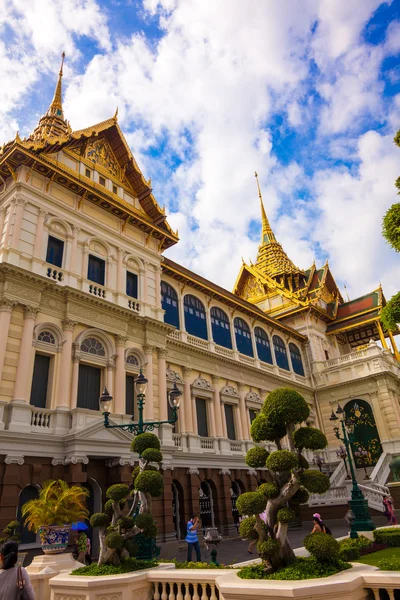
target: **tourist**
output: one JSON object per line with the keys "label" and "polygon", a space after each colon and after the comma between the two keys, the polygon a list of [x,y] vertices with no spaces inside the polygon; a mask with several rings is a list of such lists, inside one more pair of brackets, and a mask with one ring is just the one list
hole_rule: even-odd
{"label": "tourist", "polygon": [[325,533],[329,535],[333,535],[330,529],[327,525],[325,525],[321,518],[321,516],[319,513],[315,513],[314,515],[313,513],[313,522],[314,524],[313,528],[311,532],[312,534],[321,532]]}
{"label": "tourist", "polygon": [[197,530],[200,525],[200,520],[197,515],[193,515],[191,519],[187,522],[187,532],[186,541],[188,545],[187,554],[187,562],[191,562],[193,548],[196,552],[196,558],[197,562],[201,562],[201,558],[200,545],[198,539],[198,535]]}
{"label": "tourist", "polygon": [[35,594],[27,572],[23,567],[17,567],[16,565],[18,558],[18,542],[10,541],[4,544],[0,553],[0,557],[2,564],[0,572],[0,600],[15,600],[21,597],[20,594],[21,587],[17,588],[19,580],[24,591],[26,600],[35,600]]}
{"label": "tourist", "polygon": [[387,519],[388,519],[389,525],[397,525],[397,520],[395,514],[394,504],[392,496],[386,496],[383,498],[384,512],[384,513]]}

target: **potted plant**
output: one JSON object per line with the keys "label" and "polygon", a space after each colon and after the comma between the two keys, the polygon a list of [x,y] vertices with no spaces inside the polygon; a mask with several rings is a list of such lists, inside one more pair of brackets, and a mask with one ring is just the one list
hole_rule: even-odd
{"label": "potted plant", "polygon": [[45,481],[37,499],[33,499],[24,504],[22,508],[22,516],[28,529],[40,534],[42,549],[45,554],[58,554],[63,553],[68,544],[69,533],[72,523],[83,520],[88,517],[88,511],[85,504],[86,498],[89,494],[88,490],[79,486],[70,486],[62,480]]}

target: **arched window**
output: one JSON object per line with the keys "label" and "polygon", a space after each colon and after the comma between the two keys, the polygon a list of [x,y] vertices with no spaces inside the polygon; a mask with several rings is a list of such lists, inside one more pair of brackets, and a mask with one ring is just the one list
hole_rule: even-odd
{"label": "arched window", "polygon": [[240,353],[253,357],[254,356],[250,329],[247,323],[242,319],[237,316],[234,320],[235,337],[237,348]]}
{"label": "arched window", "polygon": [[103,345],[100,341],[93,337],[88,337],[82,342],[81,347],[81,351],[103,357],[105,356],[105,349]]}
{"label": "arched window", "polygon": [[259,327],[255,327],[255,336],[258,358],[262,361],[268,363],[273,364],[272,353],[270,343],[268,336],[264,330]]}
{"label": "arched window", "polygon": [[133,354],[129,354],[126,359],[126,363],[129,365],[135,366],[139,366],[139,361],[137,357]]}
{"label": "arched window", "polygon": [[29,531],[25,525],[22,516],[22,508],[24,504],[31,500],[38,498],[39,494],[38,488],[32,485],[27,485],[29,486],[24,487],[20,494],[17,512],[17,520],[21,523],[20,544],[31,544],[36,543],[36,535],[33,531]]}
{"label": "arched window", "polygon": [[184,298],[185,326],[187,333],[206,340],[208,340],[206,318],[206,312],[203,304],[199,299],[192,295],[186,295]]}
{"label": "arched window", "polygon": [[217,344],[224,347],[231,349],[232,348],[232,344],[229,319],[224,311],[217,307],[212,307],[210,312],[211,316],[211,321],[213,341]]}
{"label": "arched window", "polygon": [[47,330],[42,330],[37,337],[38,341],[49,344],[55,345],[56,341],[55,337],[53,333]]}
{"label": "arched window", "polygon": [[279,336],[275,335],[273,337],[273,343],[276,361],[277,365],[281,368],[290,371],[289,366],[287,353],[286,346],[283,340]]}
{"label": "arched window", "polygon": [[297,374],[304,376],[304,368],[303,366],[301,354],[299,349],[294,343],[290,343],[289,346],[289,350],[292,364],[294,372]]}
{"label": "arched window", "polygon": [[162,281],[161,284],[161,289],[162,307],[165,311],[164,318],[164,322],[174,326],[178,329],[180,328],[179,317],[178,297],[176,291],[168,284]]}

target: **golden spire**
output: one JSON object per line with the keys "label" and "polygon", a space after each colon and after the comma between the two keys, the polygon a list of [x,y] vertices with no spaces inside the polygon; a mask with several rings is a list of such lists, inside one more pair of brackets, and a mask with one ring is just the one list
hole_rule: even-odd
{"label": "golden spire", "polygon": [[37,126],[33,132],[29,137],[27,141],[41,142],[48,141],[52,142],[54,139],[61,138],[63,139],[70,135],[71,131],[70,125],[64,118],[62,106],[62,84],[63,68],[65,53],[63,52],[57,83],[52,101],[46,113],[41,117]]}
{"label": "golden spire", "polygon": [[65,56],[65,52],[63,52],[61,56],[61,62],[59,74],[54,94],[53,99],[47,112],[47,114],[51,115],[55,115],[59,116],[63,118],[62,101],[62,85],[63,67]]}
{"label": "golden spire", "polygon": [[255,176],[257,184],[258,192],[260,203],[261,208],[262,224],[262,234],[261,238],[262,244],[273,242],[277,242],[268,220],[263,203],[262,195],[258,179],[258,175],[255,171]]}

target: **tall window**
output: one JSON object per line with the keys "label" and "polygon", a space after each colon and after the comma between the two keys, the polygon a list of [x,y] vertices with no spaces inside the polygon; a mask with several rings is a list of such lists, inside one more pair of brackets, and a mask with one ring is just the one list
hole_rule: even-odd
{"label": "tall window", "polygon": [[294,372],[300,375],[304,376],[304,368],[303,366],[301,354],[299,349],[294,343],[290,343],[289,346],[289,350],[292,364]]}
{"label": "tall window", "polygon": [[138,297],[138,276],[135,274],[127,271],[126,274],[126,294],[129,296],[137,299]]}
{"label": "tall window", "polygon": [[197,423],[198,435],[202,437],[208,437],[208,431],[207,408],[207,400],[200,398],[196,398],[196,409]]}
{"label": "tall window", "polygon": [[250,329],[247,323],[242,319],[237,316],[234,320],[234,324],[236,343],[238,351],[243,354],[253,357],[254,356]]}
{"label": "tall window", "polygon": [[178,297],[176,291],[168,284],[162,281],[161,284],[161,289],[162,307],[165,312],[164,317],[164,322],[174,326],[178,329],[180,328],[179,316]]}
{"label": "tall window", "polygon": [[290,370],[289,367],[287,352],[285,343],[279,336],[275,335],[273,337],[273,342],[276,361],[277,365],[281,368],[286,370]]}
{"label": "tall window", "polygon": [[55,266],[61,268],[62,266],[64,247],[64,241],[58,239],[52,236],[48,236],[48,241],[46,257],[46,262]]}
{"label": "tall window", "polygon": [[126,374],[126,405],[125,410],[126,414],[135,417],[135,406],[134,387],[135,376],[131,374]]}
{"label": "tall window", "polygon": [[224,403],[224,407],[225,415],[227,429],[227,433],[228,439],[235,440],[236,438],[235,426],[234,417],[234,409],[233,405]]}
{"label": "tall window", "polygon": [[257,416],[257,411],[253,409],[249,409],[250,424],[252,423]]}
{"label": "tall window", "polygon": [[232,348],[232,344],[229,319],[224,311],[217,307],[212,307],[210,312],[211,316],[211,322],[213,341],[217,344],[224,347],[231,349]]}
{"label": "tall window", "polygon": [[29,531],[25,525],[22,516],[22,508],[24,504],[31,500],[38,498],[39,493],[37,488],[32,485],[27,485],[21,492],[19,498],[19,502],[17,512],[17,519],[21,525],[21,531],[20,544],[32,544],[36,543],[36,539],[37,535],[33,531]]}
{"label": "tall window", "polygon": [[99,411],[99,404],[101,376],[101,369],[99,368],[83,364],[79,364],[79,371],[78,387],[77,408],[84,408]]}
{"label": "tall window", "polygon": [[186,331],[190,334],[206,340],[208,339],[207,333],[206,314],[204,306],[199,299],[192,295],[186,295],[184,298],[185,324]]}
{"label": "tall window", "polygon": [[258,358],[262,361],[268,363],[273,364],[272,354],[271,349],[270,342],[268,336],[264,330],[259,327],[255,327],[255,336]]}
{"label": "tall window", "polygon": [[99,258],[89,254],[88,267],[88,279],[100,285],[105,286],[105,261]]}
{"label": "tall window", "polygon": [[46,408],[46,404],[48,388],[50,364],[50,357],[36,353],[35,358],[32,383],[30,400],[30,404],[39,408]]}

